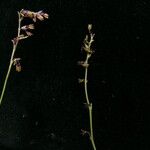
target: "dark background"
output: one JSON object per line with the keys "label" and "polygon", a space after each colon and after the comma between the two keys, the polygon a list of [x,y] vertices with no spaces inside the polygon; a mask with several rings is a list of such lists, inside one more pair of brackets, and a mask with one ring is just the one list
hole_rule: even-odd
{"label": "dark background", "polygon": [[98,150],[149,150],[150,147],[149,142],[149,106],[150,102],[149,95],[149,65],[150,43],[150,0],[139,0],[135,1],[125,0],[95,0],[91,1],[81,0],[17,0],[0,0],[0,86],[1,90],[9,62],[12,48],[11,39],[16,36],[17,30],[17,12],[23,8],[35,11],[43,10],[49,14],[49,20],[42,22],[37,22],[35,26],[34,36],[25,40],[20,42],[15,57],[21,57],[22,72],[17,73],[13,67],[9,80],[6,92],[0,110],[0,150],[18,150],[22,149],[39,150],[69,150],[92,149],[89,141],[88,136],[81,136],[80,129],[88,129],[88,112],[83,103],[85,102],[83,87],[76,80],[84,75],[84,71],[77,65],[77,61],[82,60],[85,55],[81,51],[82,42],[87,32],[87,23],[93,23],[93,31],[96,35],[94,44],[95,52],[93,56],[90,60],[89,76],[88,83],[89,95],[93,104],[93,121],[95,141]]}

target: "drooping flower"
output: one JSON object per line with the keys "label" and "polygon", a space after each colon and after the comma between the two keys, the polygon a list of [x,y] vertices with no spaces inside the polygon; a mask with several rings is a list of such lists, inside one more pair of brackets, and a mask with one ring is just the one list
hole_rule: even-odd
{"label": "drooping flower", "polygon": [[43,19],[48,19],[49,15],[48,14],[43,12],[42,10],[37,12],[29,11],[31,10],[26,10],[22,9],[20,12],[21,16],[29,18],[31,18],[35,23],[37,19],[41,21],[45,20]]}
{"label": "drooping flower", "polygon": [[30,25],[25,25],[20,28],[23,30],[34,29],[34,24],[28,24]]}
{"label": "drooping flower", "polygon": [[13,60],[13,64],[16,68],[16,71],[19,72],[20,72],[22,68],[21,69],[21,65],[20,62],[21,58],[14,58]]}
{"label": "drooping flower", "polygon": [[25,25],[21,27],[21,30],[25,31],[26,35],[28,36],[32,36],[34,34],[29,31],[34,29],[34,24],[28,24],[30,25]]}

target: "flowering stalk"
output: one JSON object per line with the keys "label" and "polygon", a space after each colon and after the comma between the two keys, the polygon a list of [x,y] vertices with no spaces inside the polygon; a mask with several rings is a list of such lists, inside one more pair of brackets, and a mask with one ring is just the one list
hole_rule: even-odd
{"label": "flowering stalk", "polygon": [[14,57],[19,41],[27,38],[31,36],[33,34],[29,31],[34,29],[34,24],[24,25],[26,26],[21,26],[22,20],[26,17],[32,19],[35,23],[37,18],[38,20],[43,21],[44,19],[48,19],[48,14],[43,12],[43,11],[34,12],[32,11],[22,9],[19,13],[18,11],[18,32],[16,37],[12,39],[13,47],[12,51],[9,65],[8,69],[4,82],[2,90],[0,97],[0,106],[1,104],[3,99],[7,84],[10,73],[13,65],[16,67],[16,71],[18,72],[22,71],[21,70],[20,58],[16,58]]}
{"label": "flowering stalk", "polygon": [[87,81],[88,81],[87,79],[88,75],[89,59],[92,55],[93,54],[93,50],[92,50],[91,46],[94,40],[94,35],[96,35],[91,32],[92,26],[93,25],[89,24],[88,27],[89,34],[87,35],[86,36],[84,40],[82,49],[86,52],[86,57],[85,61],[80,61],[79,64],[80,65],[83,67],[84,67],[85,71],[84,79],[79,79],[79,83],[82,83],[83,81],[84,85],[85,97],[86,101],[85,105],[87,106],[89,113],[89,125],[90,131],[86,131],[82,129],[82,131],[81,129],[82,135],[88,134],[92,145],[93,149],[96,150],[95,142],[94,141],[93,128],[92,113],[92,104],[89,99],[87,87]]}

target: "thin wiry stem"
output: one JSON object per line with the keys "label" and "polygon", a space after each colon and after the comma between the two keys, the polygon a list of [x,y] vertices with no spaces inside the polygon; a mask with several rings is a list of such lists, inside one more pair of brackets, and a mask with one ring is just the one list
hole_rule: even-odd
{"label": "thin wiry stem", "polygon": [[[84,79],[85,83],[84,81],[84,87],[86,100],[88,105],[90,104],[88,95],[87,86],[87,79],[88,71],[88,67],[85,67],[85,75]],[[88,64],[88,58],[89,60],[88,54],[85,61],[86,64]]]}
{"label": "thin wiry stem", "polygon": [[[92,112],[92,103],[90,103],[88,94],[87,85],[88,71],[88,67],[86,67],[85,70],[85,75],[84,82],[85,80],[84,85],[85,93],[86,101],[88,106],[89,114],[89,118],[90,132],[89,137],[90,135],[90,140],[94,150],[96,150],[95,142],[94,142],[93,127]],[[85,62],[88,64],[88,61],[90,57],[87,53],[86,60]]]}
{"label": "thin wiry stem", "polygon": [[84,87],[85,95],[86,103],[89,113],[89,126],[90,130],[89,132],[87,131],[83,131],[83,134],[88,133],[90,138],[91,143],[93,148],[93,150],[96,150],[95,141],[94,142],[93,127],[92,112],[92,104],[89,99],[87,86],[88,70],[89,62],[88,62],[93,52],[91,48],[91,45],[94,40],[93,41],[94,35],[95,34],[91,33],[91,31],[92,25],[88,25],[89,34],[90,36],[87,35],[84,41],[83,51],[84,49],[86,53],[86,58],[84,62],[81,62],[81,65],[85,68],[84,81],[83,79],[84,83]]}
{"label": "thin wiry stem", "polygon": [[[11,56],[9,65],[8,69],[4,82],[1,94],[0,99],[0,105],[1,105],[4,95],[6,89],[7,83],[11,70],[13,63],[14,55],[17,48],[18,42],[18,40],[15,41],[17,42],[13,42],[13,48]],[[21,23],[22,19],[19,12],[18,13],[18,28],[17,39],[20,35],[20,31],[21,29],[20,26],[21,28]]]}

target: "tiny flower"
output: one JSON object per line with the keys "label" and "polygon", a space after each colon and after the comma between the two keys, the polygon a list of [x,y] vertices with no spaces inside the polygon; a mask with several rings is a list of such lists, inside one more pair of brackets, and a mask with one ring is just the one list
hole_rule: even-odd
{"label": "tiny flower", "polygon": [[88,29],[90,32],[92,28],[92,24],[88,24]]}
{"label": "tiny flower", "polygon": [[84,43],[88,43],[88,39],[89,37],[90,36],[86,35],[84,41]]}
{"label": "tiny flower", "polygon": [[94,38],[95,34],[91,33],[90,35],[91,37],[90,43],[91,41],[91,43],[94,42]]}
{"label": "tiny flower", "polygon": [[40,14],[37,13],[36,16],[40,21],[43,21],[44,19],[44,17]]}
{"label": "tiny flower", "polygon": [[48,19],[49,15],[48,14],[43,12],[44,11],[40,11],[36,12],[36,14],[37,19],[39,19],[41,21],[45,20],[43,19]]}
{"label": "tiny flower", "polygon": [[78,65],[82,65],[81,66],[86,68],[90,65],[89,64],[83,61],[79,61],[78,64]]}
{"label": "tiny flower", "polygon": [[[79,77],[78,82],[80,83],[84,83],[85,81],[85,79],[80,79]],[[87,80],[86,81],[87,83]]]}
{"label": "tiny flower", "polygon": [[80,83],[82,83],[86,80],[82,79],[78,79],[79,84]]}
{"label": "tiny flower", "polygon": [[27,26],[25,25],[26,26],[22,26],[21,29],[23,30],[27,30]]}
{"label": "tiny flower", "polygon": [[82,66],[86,68],[90,65],[88,63],[86,63],[82,64]]}
{"label": "tiny flower", "polygon": [[14,58],[13,63],[13,64],[16,68],[16,71],[19,72],[21,71],[21,66],[20,62],[21,58]]}
{"label": "tiny flower", "polygon": [[90,133],[88,131],[81,129],[81,134],[82,136],[86,135],[90,135]]}
{"label": "tiny flower", "polygon": [[20,64],[17,64],[16,66],[16,70],[17,72],[21,72],[21,68],[22,69]]}
{"label": "tiny flower", "polygon": [[20,28],[23,30],[34,29],[34,24],[31,24],[23,26]]}
{"label": "tiny flower", "polygon": [[31,24],[27,25],[27,28],[30,29],[34,29],[34,24]]}
{"label": "tiny flower", "polygon": [[18,41],[18,38],[16,38],[18,37],[14,38],[11,40],[14,46],[15,45],[16,45]]}
{"label": "tiny flower", "polygon": [[90,47],[87,47],[87,45],[85,45],[81,48],[87,53],[90,54],[94,53],[94,51],[92,51]]}
{"label": "tiny flower", "polygon": [[14,58],[13,61],[13,65],[16,65],[19,61],[20,63],[21,58]]}
{"label": "tiny flower", "polygon": [[43,14],[44,18],[48,19],[49,17],[50,16],[46,13]]}
{"label": "tiny flower", "polygon": [[20,12],[20,13],[23,17],[27,17],[33,19],[35,15],[36,14],[32,11],[22,9]]}
{"label": "tiny flower", "polygon": [[31,18],[35,23],[37,19],[41,21],[45,20],[43,19],[48,19],[49,15],[46,13],[45,13],[42,11],[35,12],[27,10],[22,9],[20,12],[20,14],[24,17],[26,17]]}
{"label": "tiny flower", "polygon": [[26,33],[28,36],[32,36],[34,34],[28,31],[26,31]]}

